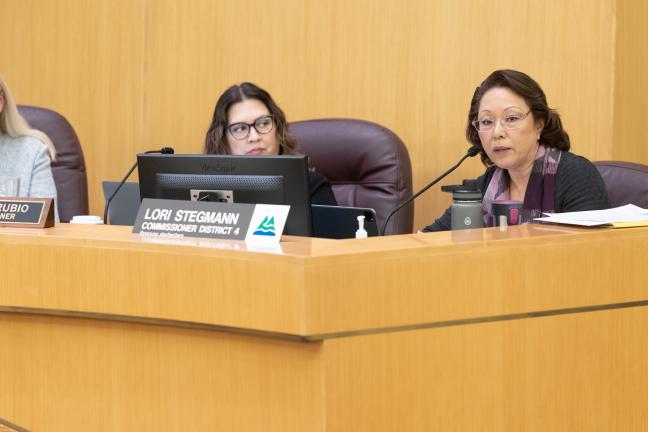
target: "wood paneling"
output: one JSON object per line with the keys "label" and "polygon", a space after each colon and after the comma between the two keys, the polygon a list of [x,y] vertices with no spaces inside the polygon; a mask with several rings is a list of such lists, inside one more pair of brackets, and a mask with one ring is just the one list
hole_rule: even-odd
{"label": "wood paneling", "polygon": [[91,214],[103,214],[103,197],[100,184],[102,180],[121,178],[134,162],[134,153],[147,148],[142,141],[142,109],[146,32],[145,25],[145,3],[141,0],[92,1],[87,0],[0,1],[0,15],[5,23],[0,28],[0,67],[18,103],[44,106],[58,111],[70,121],[79,136],[84,152],[88,173]]}
{"label": "wood paneling", "polygon": [[625,309],[328,340],[315,344],[285,342],[213,332],[73,319],[0,314],[0,331],[3,366],[0,370],[0,404],[4,416],[34,431],[194,430],[281,431],[508,431],[533,430],[644,431],[647,421],[645,386],[648,381],[646,341],[648,325],[646,308]]}
{"label": "wood paneling", "polygon": [[[225,328],[247,329],[313,339],[332,334],[338,335],[434,324],[475,318],[534,313],[539,311],[633,302],[648,299],[648,289],[644,267],[648,228],[625,230],[594,230],[525,225],[501,231],[497,228],[475,230],[464,238],[451,232],[337,241],[301,238],[288,239],[283,253],[262,253],[233,247],[243,242],[222,241],[197,247],[170,240],[170,244],[150,243],[150,238],[130,233],[128,227],[60,225],[40,236],[27,229],[0,232],[0,262],[13,271],[0,280],[0,307],[43,309],[197,323]],[[637,271],[615,272],[620,265]],[[588,290],[572,289],[575,281]],[[34,261],[40,263],[40,271],[32,271]]]}
{"label": "wood paneling", "polygon": [[614,98],[614,125],[613,156],[614,160],[624,160],[648,164],[648,130],[645,119],[648,106],[648,25],[648,3],[642,1],[628,0],[617,0],[617,24],[615,89]]}
{"label": "wood paneling", "polygon": [[321,390],[320,343],[300,344],[213,332],[76,319],[0,314],[0,352],[2,360],[0,371],[0,404],[4,416],[32,431],[215,431],[306,431],[323,432],[323,394]]}
{"label": "wood paneling", "polygon": [[644,383],[648,382],[648,351],[644,342],[648,335],[648,312],[646,307],[452,327],[325,341],[327,404],[330,414],[327,425],[331,431],[489,431],[643,431],[648,423],[647,398]]}
{"label": "wood paneling", "polygon": [[646,253],[648,229],[579,229],[537,225],[350,240],[285,238],[283,253],[246,251],[243,242],[171,239],[169,245],[130,233],[127,227],[60,225],[52,229],[0,228],[0,261],[8,270],[0,280],[0,411],[4,417],[33,431],[313,431],[317,432],[368,431],[645,431],[648,420],[648,348],[648,299]]}
{"label": "wood paneling", "polygon": [[[621,107],[646,69],[645,60],[631,60],[642,26],[633,24],[625,36],[626,22],[635,19],[636,2],[622,2],[618,33],[622,36],[615,42],[616,0],[524,1],[512,5],[505,1],[463,0],[458,2],[418,0],[404,2],[359,0],[355,2],[283,0],[270,4],[253,0],[236,2],[200,0],[39,1],[5,0],[0,3],[4,24],[0,29],[0,66],[20,102],[49,106],[65,114],[78,131],[88,160],[92,213],[102,212],[101,179],[119,179],[132,162],[137,151],[172,145],[179,152],[200,152],[216,98],[230,84],[249,79],[270,90],[292,121],[320,117],[356,117],[378,122],[394,130],[406,142],[413,162],[415,189],[436,176],[460,157],[466,148],[464,133],[468,104],[476,85],[496,68],[515,68],[528,72],[543,85],[551,105],[559,109],[573,141],[573,150],[592,159],[606,159],[618,155],[634,160],[646,157],[639,145],[616,139],[613,117],[620,124],[627,117]],[[415,227],[431,222],[449,203],[450,198],[435,188],[417,201]],[[480,174],[484,169],[473,159],[445,182],[449,183]],[[640,136],[641,123],[623,122],[627,136]],[[636,78],[619,82],[618,69]],[[615,61],[615,47],[622,57]],[[623,91],[614,93],[615,82]]]}

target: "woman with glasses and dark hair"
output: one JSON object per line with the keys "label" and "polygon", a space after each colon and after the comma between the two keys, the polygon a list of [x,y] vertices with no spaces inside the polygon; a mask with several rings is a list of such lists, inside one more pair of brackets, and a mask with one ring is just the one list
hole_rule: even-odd
{"label": "woman with glasses and dark hair", "polygon": [[[477,184],[483,193],[482,208],[484,216],[484,226],[493,226],[493,202],[503,200],[519,201],[523,203],[521,215],[522,223],[528,223],[545,212],[555,213],[604,209],[610,207],[608,196],[602,179],[597,169],[587,159],[570,153],[570,139],[557,112],[548,106],[545,94],[537,82],[524,73],[512,70],[498,70],[489,75],[475,91],[471,103],[466,126],[466,137],[473,146],[479,148],[482,161],[487,167],[485,174],[477,179]],[[451,230],[451,216],[448,208],[443,216],[421,231],[425,232]]]}
{"label": "woman with glasses and dark hair", "polygon": [[[298,154],[296,150],[297,143],[293,135],[289,132],[285,115],[278,105],[274,101],[268,92],[251,83],[246,82],[230,87],[221,95],[216,104],[211,124],[206,135],[204,153],[209,154],[262,156],[267,155],[291,155]],[[312,204],[331,205],[337,205],[333,192],[327,179],[312,169],[309,173],[311,200]]]}

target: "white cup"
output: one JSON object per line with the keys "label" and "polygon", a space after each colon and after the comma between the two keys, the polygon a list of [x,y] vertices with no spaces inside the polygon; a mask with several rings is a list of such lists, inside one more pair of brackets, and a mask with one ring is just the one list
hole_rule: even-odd
{"label": "white cup", "polygon": [[20,177],[0,176],[0,197],[18,197],[19,193]]}
{"label": "white cup", "polygon": [[98,216],[90,215],[76,215],[78,216],[73,216],[72,220],[69,222],[72,224],[90,224],[92,225],[103,224],[103,220]]}

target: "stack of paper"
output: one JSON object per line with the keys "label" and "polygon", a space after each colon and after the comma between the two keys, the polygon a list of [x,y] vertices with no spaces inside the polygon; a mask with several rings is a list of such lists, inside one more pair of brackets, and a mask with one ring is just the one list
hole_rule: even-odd
{"label": "stack of paper", "polygon": [[617,228],[625,227],[648,226],[648,210],[629,204],[624,206],[605,210],[559,213],[543,213],[547,217],[537,218],[534,219],[538,221],[565,224],[584,226],[609,226]]}

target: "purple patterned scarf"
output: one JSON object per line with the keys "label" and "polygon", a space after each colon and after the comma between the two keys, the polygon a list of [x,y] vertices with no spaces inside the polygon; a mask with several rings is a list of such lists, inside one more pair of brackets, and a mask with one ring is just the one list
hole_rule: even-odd
{"label": "purple patterned scarf", "polygon": [[[540,145],[535,158],[525,194],[521,216],[522,223],[532,222],[534,218],[541,217],[543,212],[555,212],[555,179],[562,152],[557,149]],[[510,200],[509,187],[509,176],[507,170],[497,167],[483,196],[482,207],[484,218],[484,226],[493,227],[493,219],[492,205],[494,201]]]}

